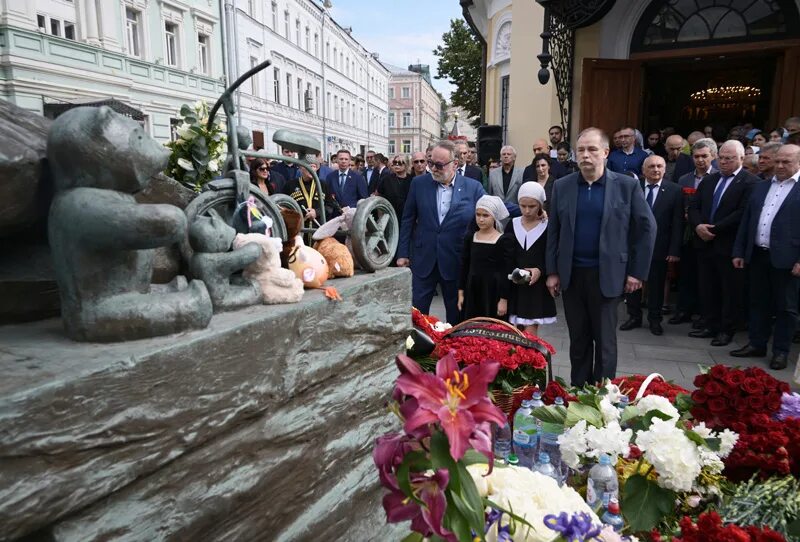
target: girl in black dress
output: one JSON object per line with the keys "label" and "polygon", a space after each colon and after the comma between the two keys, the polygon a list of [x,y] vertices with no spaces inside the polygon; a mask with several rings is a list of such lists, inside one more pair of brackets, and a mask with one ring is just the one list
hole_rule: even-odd
{"label": "girl in black dress", "polygon": [[502,250],[498,242],[502,235],[502,221],[509,215],[501,198],[494,196],[482,196],[476,204],[475,218],[477,225],[477,232],[465,235],[458,294],[458,308],[463,314],[464,319],[479,317],[505,317],[505,310],[500,311],[499,301],[504,269]]}
{"label": "girl in black dress", "polygon": [[[544,188],[538,182],[526,182],[519,188],[518,203],[522,216],[510,221],[500,241],[503,253],[506,279],[503,283],[499,308],[507,310],[510,323],[533,335],[538,335],[538,325],[556,323],[556,311],[555,302],[545,286],[545,252],[547,240],[547,220],[543,208],[546,197]],[[516,268],[525,269],[531,273],[530,281],[526,284],[515,284],[506,278]]]}

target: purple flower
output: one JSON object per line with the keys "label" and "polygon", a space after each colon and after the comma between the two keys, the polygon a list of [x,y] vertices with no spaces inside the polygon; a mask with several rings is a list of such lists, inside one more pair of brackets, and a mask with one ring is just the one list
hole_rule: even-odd
{"label": "purple flower", "polygon": [[776,413],[775,418],[782,421],[791,418],[800,418],[800,394],[794,393],[783,393],[781,401],[781,409]]}
{"label": "purple flower", "polygon": [[492,508],[488,514],[487,513],[486,524],[484,534],[488,534],[493,525],[497,524],[497,538],[498,542],[513,542],[510,531],[510,524],[503,526],[501,520],[505,512]]}
{"label": "purple flower", "polygon": [[570,518],[566,512],[562,512],[558,516],[551,514],[544,517],[544,524],[549,528],[560,533],[562,538],[568,542],[583,542],[592,540],[596,540],[601,531],[601,527],[593,525],[590,516],[583,512],[574,514]]}

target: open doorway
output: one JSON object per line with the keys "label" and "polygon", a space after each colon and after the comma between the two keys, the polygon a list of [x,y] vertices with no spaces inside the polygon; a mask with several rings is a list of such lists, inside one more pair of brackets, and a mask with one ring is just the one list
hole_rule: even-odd
{"label": "open doorway", "polygon": [[747,124],[767,130],[775,127],[770,125],[777,63],[777,55],[773,54],[752,56],[725,56],[654,60],[644,63],[644,81],[643,126],[646,130],[673,126],[677,133],[685,134],[711,126],[716,138],[723,139],[732,126]]}

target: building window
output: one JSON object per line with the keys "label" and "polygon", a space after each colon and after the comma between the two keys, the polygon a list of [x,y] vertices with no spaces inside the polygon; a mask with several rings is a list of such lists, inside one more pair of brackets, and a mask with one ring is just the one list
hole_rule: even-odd
{"label": "building window", "polygon": [[401,152],[404,154],[408,154],[411,153],[411,140],[405,139],[402,142]]}
{"label": "building window", "polygon": [[319,114],[321,105],[321,94],[320,87],[316,86],[318,87],[315,87],[315,104],[314,102],[315,113]]}
{"label": "building window", "polygon": [[310,53],[311,51],[310,29],[307,25],[305,28],[305,47],[306,51]]}
{"label": "building window", "polygon": [[255,14],[255,0],[248,0],[247,5],[247,11],[250,16],[254,16]]}
{"label": "building window", "polygon": [[388,91],[388,98],[390,99],[394,99],[395,97],[395,91],[394,87],[390,87]]}
{"label": "building window", "polygon": [[389,112],[388,123],[389,121],[389,128],[394,128],[395,126],[395,113],[393,112]]}
{"label": "building window", "polygon": [[315,57],[319,58],[320,54],[319,47],[319,36],[316,32],[314,35],[314,53],[313,53]]}
{"label": "building window", "polygon": [[332,105],[331,98],[331,94],[332,93],[328,92],[326,98],[326,103],[325,116],[328,118],[332,118],[332,111],[331,107]]}
{"label": "building window", "polygon": [[402,127],[405,128],[411,127],[412,124],[411,119],[411,112],[403,112],[402,115]]}
{"label": "building window", "polygon": [[345,70],[344,69],[344,57],[343,52],[340,52],[339,55],[339,62],[338,69],[341,71]]}
{"label": "building window", "polygon": [[170,66],[178,66],[178,28],[175,24],[167,22],[165,25],[165,63]]}
{"label": "building window", "polygon": [[508,118],[509,100],[510,80],[510,76],[503,76],[501,79],[501,115],[502,139],[504,146],[508,140],[507,138],[508,132]]}
{"label": "building window", "polygon": [[338,48],[334,46],[333,53],[333,63],[332,67],[335,67],[333,68],[338,69],[337,58],[338,60]]}
{"label": "building window", "polygon": [[291,101],[292,89],[292,75],[287,73],[286,78],[286,89],[287,101],[286,105],[289,107],[292,107]]}
{"label": "building window", "polygon": [[55,36],[61,36],[61,22],[60,20],[51,18],[50,21],[50,33]]}
{"label": "building window", "polygon": [[284,12],[284,31],[285,37],[287,40],[291,40],[290,31],[290,14],[288,10]]}
{"label": "building window", "polygon": [[295,24],[295,35],[296,45],[299,47],[297,48],[301,47],[301,43],[302,39],[301,34],[301,23],[299,19],[296,19]]}
{"label": "building window", "polygon": [[389,140],[388,141],[388,154],[392,155],[396,154],[396,145],[395,140],[391,139]]}
{"label": "building window", "polygon": [[[259,84],[258,78],[259,80],[259,74],[257,74],[250,78],[251,84],[251,94],[254,96],[259,96],[260,94]],[[250,68],[253,68],[259,64],[258,58],[250,56]]]}
{"label": "building window", "polygon": [[405,99],[410,98],[410,87],[402,87],[401,92],[401,97]]}
{"label": "building window", "polygon": [[280,103],[280,88],[281,76],[279,68],[274,68],[273,72],[274,74],[273,86],[274,102],[276,103]]}
{"label": "building window", "polygon": [[302,79],[298,78],[297,81],[297,108],[300,110],[305,110],[305,103],[303,89],[303,83]]}
{"label": "building window", "polygon": [[47,32],[47,25],[46,18],[45,16],[41,14],[37,14],[37,25],[39,30],[43,32]]}
{"label": "building window", "polygon": [[276,34],[278,31],[278,7],[277,2],[272,2],[271,7],[272,5],[272,29]]}
{"label": "building window", "polygon": [[210,75],[209,64],[209,37],[203,34],[198,34],[198,68],[199,72],[206,75]]}
{"label": "building window", "polygon": [[75,40],[75,27],[74,23],[66,22],[64,22],[64,37],[68,39]]}
{"label": "building window", "polygon": [[142,40],[141,35],[141,12],[126,7],[126,32],[128,53],[132,56],[142,58],[142,53],[141,44]]}

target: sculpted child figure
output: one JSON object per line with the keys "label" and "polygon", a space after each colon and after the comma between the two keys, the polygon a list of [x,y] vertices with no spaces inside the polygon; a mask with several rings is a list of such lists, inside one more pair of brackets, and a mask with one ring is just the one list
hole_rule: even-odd
{"label": "sculpted child figure", "polygon": [[138,204],[132,195],[148,185],[150,177],[166,168],[169,154],[165,148],[146,134],[138,122],[115,113],[109,108],[79,107],[62,114],[54,123],[48,137],[47,154],[56,191],[49,213],[48,232],[61,299],[62,317],[68,336],[75,340],[107,342],[138,339],[206,327],[212,315],[212,304],[205,285],[200,281],[193,281],[181,291],[151,293],[154,248],[178,243],[186,236],[187,221],[182,209],[166,204]]}

